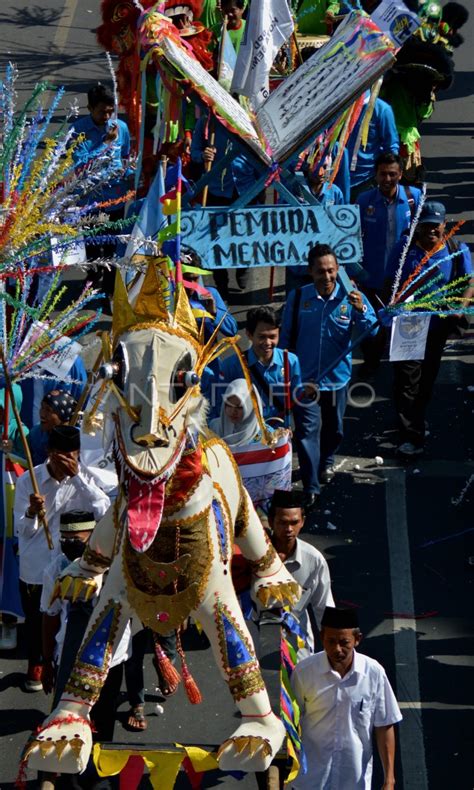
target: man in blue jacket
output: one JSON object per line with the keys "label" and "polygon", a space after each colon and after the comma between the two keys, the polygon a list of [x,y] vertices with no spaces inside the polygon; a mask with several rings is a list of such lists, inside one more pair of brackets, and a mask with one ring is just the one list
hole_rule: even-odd
{"label": "man in blue jacket", "polygon": [[[330,482],[335,474],[334,465],[335,455],[343,437],[343,420],[352,368],[351,354],[349,350],[354,327],[361,333],[374,326],[377,320],[373,309],[365,296],[355,289],[347,295],[337,280],[338,266],[336,254],[329,245],[318,244],[309,251],[308,266],[313,282],[290,293],[283,314],[280,347],[294,349],[300,361],[303,385],[306,397],[317,403],[318,409],[314,410],[313,403],[307,409],[302,402],[303,420],[306,436],[311,435],[311,452],[319,463],[319,481],[325,483]],[[343,358],[337,361],[345,351]]]}
{"label": "man in blue jacket", "polygon": [[[364,115],[362,113],[352,132],[346,146],[349,159],[350,186],[351,202],[355,201],[358,195],[374,185],[375,163],[378,156],[384,152],[399,153],[399,138],[393,111],[389,104],[380,99],[376,99],[373,113],[369,125],[367,144],[363,145],[361,139],[361,131]],[[335,182],[346,196],[349,187],[344,181],[347,174],[342,170],[338,175]],[[366,91],[365,103],[368,104],[370,97],[370,92]]]}
{"label": "man in blue jacket", "polygon": [[[361,193],[357,198],[356,203],[360,208],[361,228],[363,240],[364,255],[362,263],[366,276],[360,283],[360,287],[376,311],[381,305],[381,297],[386,275],[386,268],[392,249],[409,227],[418,207],[422,191],[414,187],[405,187],[400,184],[403,173],[401,159],[396,153],[383,153],[376,159],[375,172],[376,188]],[[385,343],[386,331],[381,327],[376,336],[365,341],[362,345],[365,362],[365,372],[371,374],[379,366]]]}
{"label": "man in blue jacket", "polygon": [[[245,353],[251,378],[262,399],[264,419],[277,426],[285,412],[285,357],[282,347],[278,348],[280,334],[279,321],[273,309],[266,306],[252,308],[247,314],[246,323],[246,332],[251,342],[251,346]],[[319,425],[319,408],[316,402],[310,402],[304,396],[302,388],[300,362],[294,353],[288,352],[289,383],[292,408],[295,425],[296,448],[299,460],[301,476],[305,493],[305,507],[310,510],[316,505],[320,490],[318,475],[318,459],[314,453],[314,424]],[[242,369],[237,357],[233,355],[222,362],[221,377],[223,385],[242,377]],[[308,411],[314,412],[314,420],[308,419]]]}
{"label": "man in blue jacket", "polygon": [[[468,246],[454,239],[444,240],[446,224],[446,210],[444,204],[428,200],[423,206],[413,240],[406,255],[401,272],[400,262],[405,243],[404,239],[400,240],[393,250],[387,265],[386,295],[393,290],[398,290],[419,267],[425,261],[419,273],[417,287],[425,286],[425,295],[464,277],[466,283],[459,306],[460,310],[468,306],[474,297],[474,283],[471,256]],[[442,318],[433,314],[430,319],[424,359],[393,362],[394,383],[394,401],[397,414],[400,434],[399,454],[408,459],[423,453],[426,430],[425,416],[439,370],[445,345],[450,334],[454,332],[462,314]],[[405,298],[411,294],[407,289]]]}
{"label": "man in blue jacket", "polygon": [[[211,176],[208,187],[207,205],[211,207],[230,205],[240,196],[251,188],[260,175],[254,168],[244,152],[236,152],[226,167],[219,173]],[[211,171],[214,162],[218,162],[227,154],[232,142],[230,136],[223,125],[205,115],[198,120],[193,135],[191,147],[191,158],[193,163],[204,172],[208,167]],[[229,273],[227,269],[215,269],[214,274],[214,280],[224,300],[229,301]],[[248,268],[237,268],[236,273],[236,281],[240,289],[244,290],[247,285],[249,272]],[[196,173],[196,177],[200,177],[202,173]],[[259,202],[256,198],[252,203]]]}

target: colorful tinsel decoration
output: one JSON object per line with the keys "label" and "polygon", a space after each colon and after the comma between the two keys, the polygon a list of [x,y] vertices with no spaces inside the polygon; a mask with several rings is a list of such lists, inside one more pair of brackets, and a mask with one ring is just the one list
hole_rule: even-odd
{"label": "colorful tinsel decoration", "polygon": [[[0,274],[23,276],[27,269],[34,268],[41,274],[41,267],[50,263],[53,252],[58,252],[61,259],[80,239],[86,238],[90,243],[107,241],[109,236],[131,224],[132,219],[111,223],[98,210],[109,207],[109,202],[102,204],[98,199],[98,191],[112,179],[117,179],[117,170],[109,150],[81,159],[79,164],[75,159],[75,151],[82,141],[80,137],[75,139],[69,126],[74,107],[50,137],[46,136],[53,117],[58,111],[59,105],[64,96],[64,88],[55,88],[46,82],[38,83],[24,106],[17,109],[15,84],[17,77],[17,69],[10,63],[0,84]],[[124,202],[134,196],[132,191],[116,202]],[[46,104],[46,93],[54,95]]]}

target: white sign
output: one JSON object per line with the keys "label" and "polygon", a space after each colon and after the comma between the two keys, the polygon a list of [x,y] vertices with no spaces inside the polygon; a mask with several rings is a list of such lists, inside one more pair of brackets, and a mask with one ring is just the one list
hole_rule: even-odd
{"label": "white sign", "polygon": [[418,315],[414,312],[409,314],[399,315],[394,318],[392,325],[390,347],[390,361],[424,360],[425,351],[430,319],[430,315]]}
{"label": "white sign", "polygon": [[386,33],[397,47],[401,47],[416,30],[421,24],[420,20],[416,14],[410,11],[404,3],[400,0],[382,0],[381,4],[371,13],[372,19],[383,32]]}
{"label": "white sign", "polygon": [[305,141],[324,128],[382,75],[395,61],[393,46],[369,18],[351,13],[328,42],[286,79],[281,84],[269,97],[256,113],[258,125],[274,156],[279,161],[287,159],[292,152],[301,148]]}
{"label": "white sign", "polygon": [[249,98],[253,107],[256,108],[269,97],[269,73],[278,52],[283,43],[290,37],[294,29],[293,19],[286,0],[260,0],[251,4],[249,13],[235,68],[231,89],[231,93],[238,93]]}
{"label": "white sign", "polygon": [[[70,243],[71,240],[65,237],[51,237],[51,242],[52,262],[54,266],[73,266],[81,264],[87,261],[86,250],[84,241],[82,237],[75,237],[74,243]],[[61,246],[66,244],[68,246]]]}
{"label": "white sign", "polygon": [[37,366],[45,370],[59,380],[66,378],[70,370],[76,359],[82,350],[82,346],[75,341],[71,342],[70,338],[63,337],[54,342],[54,347],[55,351],[51,356],[41,361]]}
{"label": "white sign", "polygon": [[201,65],[198,60],[185,49],[174,41],[163,36],[159,43],[159,47],[165,59],[170,63],[184,76],[192,82],[194,88],[204,101],[209,104],[219,117],[229,120],[232,126],[245,141],[263,161],[270,164],[270,159],[265,152],[250,118],[246,112],[240,105]]}

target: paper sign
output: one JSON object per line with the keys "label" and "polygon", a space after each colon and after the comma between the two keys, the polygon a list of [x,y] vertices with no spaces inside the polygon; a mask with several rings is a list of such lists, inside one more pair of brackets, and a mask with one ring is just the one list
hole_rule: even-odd
{"label": "paper sign", "polygon": [[416,30],[422,24],[417,15],[410,11],[404,3],[400,0],[382,0],[381,4],[371,13],[372,19],[382,31],[386,33],[397,47],[401,47],[406,41]]}
{"label": "paper sign", "polygon": [[67,246],[63,246],[68,240],[63,237],[59,238],[51,237],[51,242],[52,262],[54,266],[72,266],[81,264],[87,261],[85,245],[84,241],[81,237],[77,237],[72,244],[67,243]]}
{"label": "paper sign", "polygon": [[66,337],[62,337],[54,343],[55,353],[46,359],[41,361],[38,366],[54,376],[58,379],[64,379],[68,374],[77,357],[82,350],[82,346],[78,343]]}
{"label": "paper sign", "polygon": [[390,347],[390,361],[424,360],[426,343],[430,320],[430,316],[412,313],[408,315],[400,315],[395,317],[392,324]]}

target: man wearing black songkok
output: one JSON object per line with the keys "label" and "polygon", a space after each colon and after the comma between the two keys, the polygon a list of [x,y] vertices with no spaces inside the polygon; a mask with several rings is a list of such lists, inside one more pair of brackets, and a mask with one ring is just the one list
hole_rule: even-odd
{"label": "man wearing black songkok", "polygon": [[[59,552],[59,527],[61,514],[73,510],[91,511],[97,521],[104,515],[110,504],[109,498],[97,485],[92,477],[80,464],[80,431],[73,426],[60,425],[50,431],[47,462],[35,466],[34,470],[40,494],[35,494],[30,476],[27,472],[19,478],[16,487],[14,516],[15,532],[19,542],[20,592],[25,616],[28,656],[28,670],[24,686],[27,691],[38,691],[42,690],[41,622],[40,603],[44,568]],[[41,517],[42,512],[46,517],[54,548],[49,550]]]}
{"label": "man wearing black songkok", "polygon": [[291,682],[302,713],[301,720],[303,743],[308,762],[308,773],[297,777],[292,786],[296,790],[324,790],[331,787],[340,790],[370,790],[372,782],[372,744],[374,735],[384,772],[383,790],[391,790],[395,785],[394,769],[395,747],[394,724],[400,721],[402,717],[395,697],[383,668],[378,662],[356,651],[362,637],[359,627],[356,610],[326,607],[321,624],[321,637],[324,650],[298,663],[292,675]]}

